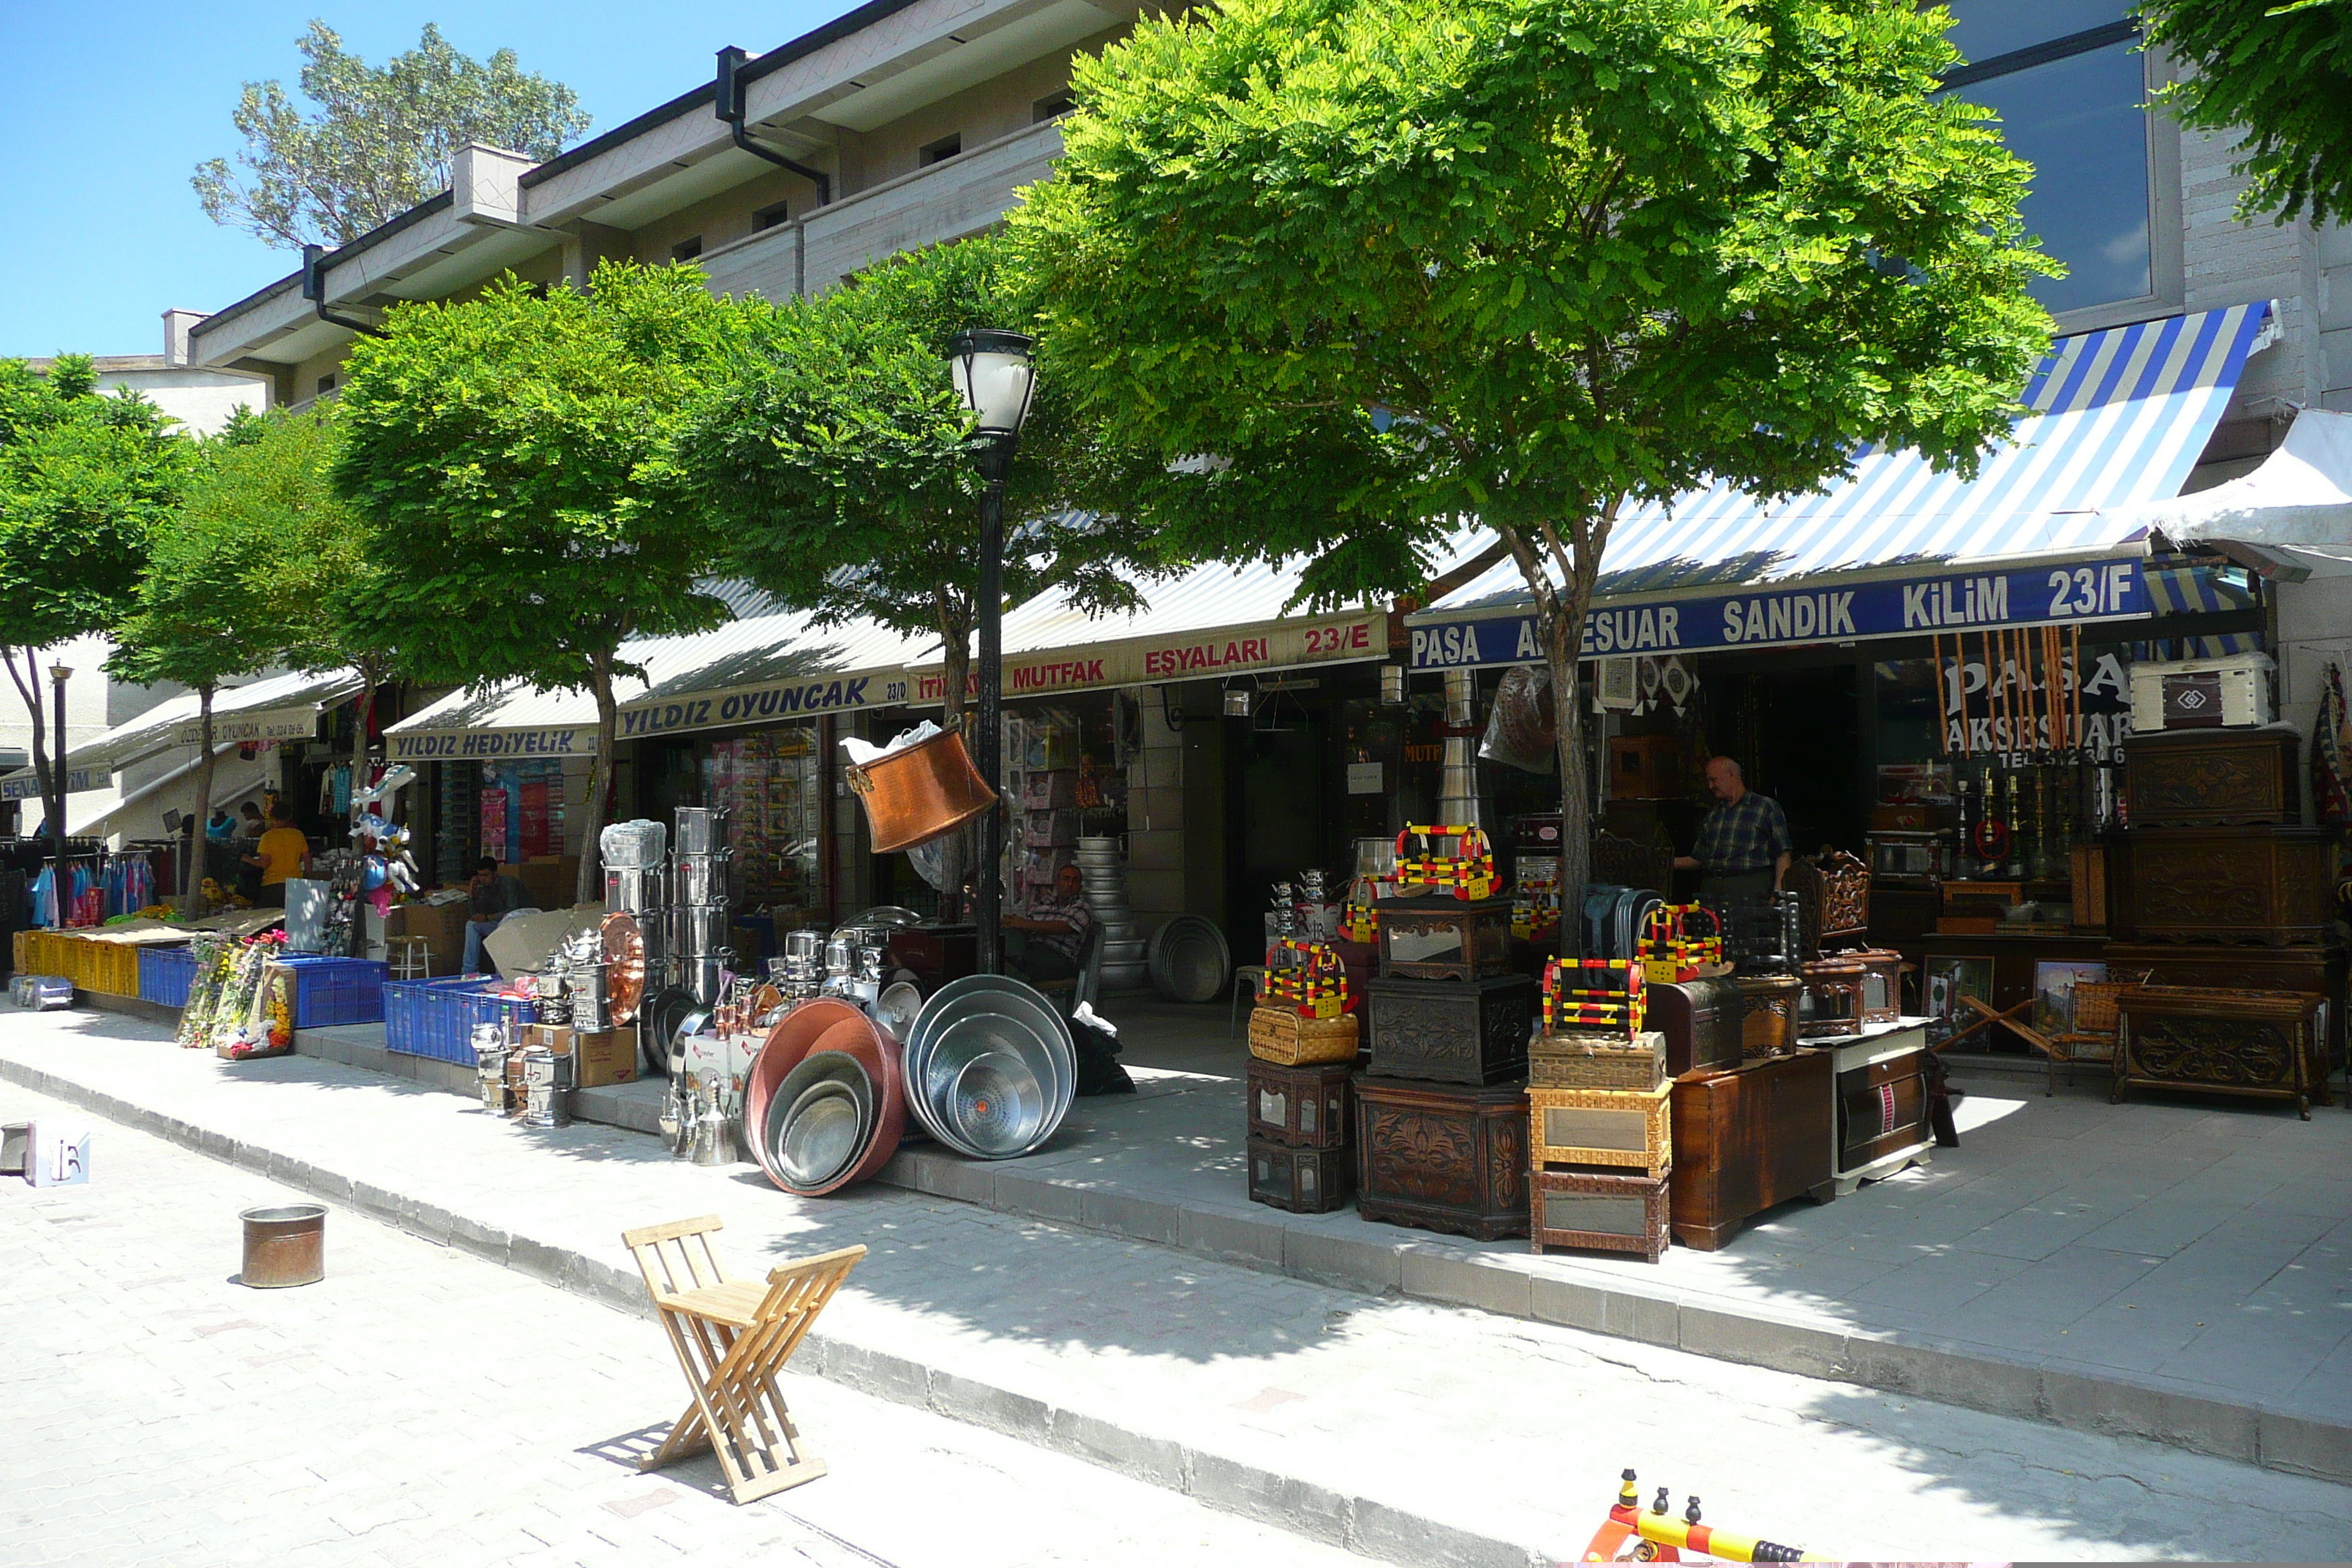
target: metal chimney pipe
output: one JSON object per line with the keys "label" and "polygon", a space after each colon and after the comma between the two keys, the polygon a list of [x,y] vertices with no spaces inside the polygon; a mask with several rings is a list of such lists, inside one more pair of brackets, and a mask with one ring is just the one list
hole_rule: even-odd
{"label": "metal chimney pipe", "polygon": [[1478,794],[1475,749],[1475,670],[1451,669],[1444,672],[1445,710],[1444,732],[1445,736],[1438,813],[1445,825],[1484,826]]}

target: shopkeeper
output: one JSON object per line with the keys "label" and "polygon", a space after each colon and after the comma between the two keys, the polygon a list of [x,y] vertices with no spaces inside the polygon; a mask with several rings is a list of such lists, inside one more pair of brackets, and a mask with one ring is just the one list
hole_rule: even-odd
{"label": "shopkeeper", "polygon": [[270,806],[268,829],[257,838],[255,854],[243,858],[246,865],[259,868],[260,892],[257,903],[263,907],[284,908],[286,900],[285,882],[307,875],[311,858],[308,838],[292,825],[292,806],[281,801]]}
{"label": "shopkeeper", "polygon": [[1740,764],[1730,757],[1716,756],[1706,765],[1706,788],[1717,802],[1701,824],[1693,855],[1675,858],[1676,868],[1702,870],[1699,897],[1703,900],[1761,899],[1779,889],[1790,863],[1792,842],[1785,815],[1779,802],[1746,788]]}
{"label": "shopkeeper", "polygon": [[1035,984],[1076,978],[1084,957],[1086,942],[1094,926],[1094,915],[1083,898],[1082,873],[1073,865],[1061,868],[1052,890],[1033,900],[1028,915],[1008,914],[1001,921],[1005,929],[1024,933],[1027,939],[1014,963]]}
{"label": "shopkeeper", "polygon": [[469,974],[481,973],[484,940],[497,929],[509,912],[531,907],[530,895],[521,881],[511,874],[500,872],[498,860],[486,855],[478,860],[468,888],[469,915],[460,973]]}

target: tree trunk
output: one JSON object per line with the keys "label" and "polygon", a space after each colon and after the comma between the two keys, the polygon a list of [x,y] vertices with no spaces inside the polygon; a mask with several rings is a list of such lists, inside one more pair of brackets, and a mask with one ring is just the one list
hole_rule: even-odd
{"label": "tree trunk", "polygon": [[1561,908],[1560,952],[1563,958],[1582,956],[1581,890],[1591,876],[1591,824],[1587,763],[1583,739],[1583,710],[1577,685],[1578,650],[1583,617],[1581,595],[1577,595],[1572,616],[1564,605],[1540,615],[1538,629],[1545,650],[1554,700],[1556,737],[1561,795],[1560,897]]}
{"label": "tree trunk", "polygon": [[[63,793],[62,788],[54,790],[47,742],[46,693],[40,681],[36,648],[22,648],[26,667],[21,674],[15,662],[16,648],[0,649],[0,662],[4,662],[27,709],[31,721],[31,752],[39,805],[45,819]],[[58,820],[62,824],[61,807]]]}
{"label": "tree trunk", "polygon": [[209,683],[199,685],[201,747],[194,806],[195,826],[188,839],[191,866],[184,879],[188,888],[187,910],[192,917],[201,917],[210,911],[202,886],[208,865],[208,823],[216,761],[213,723],[215,688]]}
{"label": "tree trunk", "polygon": [[591,688],[597,709],[597,739],[587,800],[574,900],[583,903],[602,900],[600,833],[610,818],[610,795],[614,774],[614,752],[617,724],[613,677],[616,650],[607,649],[591,656]]}

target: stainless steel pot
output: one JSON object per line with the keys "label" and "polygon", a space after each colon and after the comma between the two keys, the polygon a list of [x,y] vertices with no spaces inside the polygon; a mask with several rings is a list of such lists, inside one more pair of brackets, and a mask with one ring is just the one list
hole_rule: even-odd
{"label": "stainless steel pot", "polygon": [[681,906],[673,911],[678,957],[689,961],[703,955],[718,952],[728,948],[731,921],[730,909],[724,904]]}
{"label": "stainless steel pot", "polygon": [[672,889],[676,907],[722,905],[728,900],[728,863],[731,856],[723,853],[678,857],[673,867]]}
{"label": "stainless steel pot", "polygon": [[725,808],[677,807],[675,812],[674,848],[681,858],[723,852],[727,846],[727,819],[729,813]]}
{"label": "stainless steel pot", "polygon": [[641,914],[660,909],[667,900],[666,895],[667,874],[664,868],[656,866],[638,868],[607,868],[604,873],[604,903],[608,911]]}
{"label": "stainless steel pot", "polygon": [[677,962],[679,985],[691,994],[701,1007],[717,1006],[721,995],[723,973],[731,967],[734,956],[731,951],[721,950],[709,953],[680,957]]}

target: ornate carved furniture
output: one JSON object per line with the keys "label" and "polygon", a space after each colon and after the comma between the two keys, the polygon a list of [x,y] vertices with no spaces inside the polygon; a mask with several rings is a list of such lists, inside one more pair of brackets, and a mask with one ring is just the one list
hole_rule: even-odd
{"label": "ornate carved furniture", "polygon": [[1504,974],[1509,971],[1512,900],[1507,896],[1468,900],[1442,896],[1377,900],[1381,975],[1385,978],[1415,978],[1426,980],[1467,980]]}
{"label": "ornate carved furniture", "polygon": [[1860,1020],[1864,1028],[1895,1023],[1901,1016],[1901,978],[1902,954],[1892,950],[1864,948],[1840,952],[1837,957],[1862,964],[1864,970],[1859,993]]}
{"label": "ornate carved furniture", "polygon": [[2109,843],[2110,932],[2120,941],[2149,942],[2258,942],[2279,946],[2326,943],[2332,937],[2336,832],[2332,826],[2243,826],[2137,827],[2113,837]]}
{"label": "ornate carved furniture", "polygon": [[1349,1151],[1285,1146],[1268,1139],[1251,1137],[1246,1142],[1249,1198],[1287,1212],[1309,1214],[1330,1212],[1346,1206],[1353,1156]]}
{"label": "ornate carved furniture", "polygon": [[1652,983],[1644,990],[1649,1025],[1664,1036],[1668,1075],[1677,1077],[1692,1071],[1715,1070],[1735,1067],[1743,1059],[1746,1005],[1739,983],[1725,978],[1673,983]]}
{"label": "ornate carved furniture", "polygon": [[1556,1247],[1629,1252],[1657,1263],[1669,1244],[1669,1198],[1666,1179],[1628,1173],[1538,1171],[1532,1175],[1531,1242],[1535,1253]]}
{"label": "ornate carved furniture", "polygon": [[2294,1101],[2305,1121],[2313,1099],[2327,1104],[2326,1066],[2317,1044],[2318,996],[2297,993],[2146,985],[2119,996],[2120,1037],[2112,1098],[2119,1101],[2127,1088],[2182,1089]]}
{"label": "ornate carved furniture", "polygon": [[1531,1089],[1525,1092],[1529,1108],[1528,1148],[1534,1168],[1561,1165],[1640,1170],[1653,1176],[1664,1175],[1674,1163],[1669,1083],[1650,1091]]}
{"label": "ornate carved furniture", "polygon": [[1339,1149],[1346,1146],[1351,1126],[1349,1083],[1353,1070],[1352,1057],[1348,1062],[1299,1066],[1281,1066],[1259,1060],[1250,1062],[1246,1079],[1246,1135],[1291,1148]]}
{"label": "ornate carved furniture", "polygon": [[2226,989],[2237,987],[2307,994],[2329,1000],[2321,1044],[2322,1061],[2342,1065],[2347,1058],[2347,951],[2342,946],[2276,948],[2236,946],[2196,946],[2175,943],[2138,944],[2109,943],[2105,954],[2110,976],[2147,973],[2152,984]]}
{"label": "ornate carved furniture", "polygon": [[1934,1142],[1927,1124],[1927,1041],[1924,1024],[1838,1043],[1828,1051],[1835,1076],[1836,1118],[1834,1172],[1840,1194],[1852,1192],[1863,1180],[1878,1180],[1925,1159]]}
{"label": "ornate carved furniture", "polygon": [[1466,1235],[1481,1241],[1527,1234],[1528,1223],[1528,1097],[1519,1085],[1475,1086],[1360,1075],[1354,1080],[1359,1212],[1366,1218]]}
{"label": "ornate carved furniture", "polygon": [[1568,1089],[1609,1089],[1652,1091],[1669,1076],[1666,1037],[1652,1030],[1628,1037],[1606,1029],[1538,1034],[1529,1044],[1528,1081],[1532,1087]]}
{"label": "ornate carved furniture", "polygon": [[1868,925],[1870,875],[1868,867],[1857,856],[1825,846],[1815,862],[1821,876],[1822,889],[1819,924],[1815,946],[1864,940]]}
{"label": "ornate carved furniture", "polygon": [[1591,852],[1591,879],[1598,884],[1666,890],[1673,886],[1674,846],[1662,828],[1654,823],[1646,838],[1627,837],[1602,828],[1592,836]]}
{"label": "ornate carved furniture", "polygon": [[1519,974],[1465,982],[1381,978],[1367,983],[1364,1001],[1370,1040],[1369,1071],[1378,1076],[1471,1084],[1494,1084],[1522,1078],[1527,1070],[1528,1048],[1537,1018],[1538,986],[1533,979]]}
{"label": "ornate carved furniture", "polygon": [[1843,955],[1809,962],[1799,968],[1803,988],[1799,1001],[1796,1029],[1800,1042],[1858,1034],[1864,1026],[1862,1005],[1865,966],[1850,956]]}
{"label": "ornate carved furniture", "polygon": [[1752,1059],[1782,1054],[1795,1047],[1794,1028],[1797,1000],[1803,982],[1795,975],[1739,975],[1735,982],[1741,994],[1745,1009],[1742,1026],[1743,1058]]}
{"label": "ornate carved furniture", "polygon": [[2291,824],[2299,817],[2298,736],[2284,729],[2208,730],[2137,733],[2123,742],[2126,797],[2134,827]]}
{"label": "ornate carved furniture", "polygon": [[1748,1217],[1801,1194],[1824,1203],[1833,1197],[1832,1060],[1827,1051],[1806,1049],[1720,1072],[1678,1079],[1671,1095],[1675,1160],[1671,1178],[1673,1232],[1685,1246],[1709,1251],[1732,1241]]}

